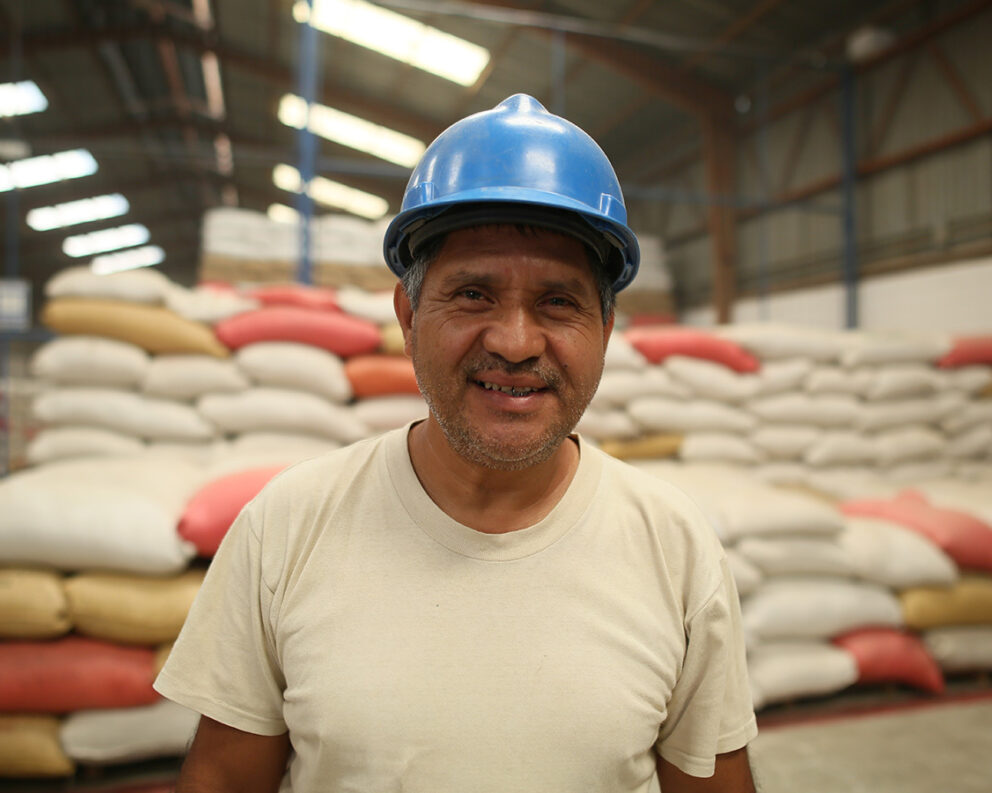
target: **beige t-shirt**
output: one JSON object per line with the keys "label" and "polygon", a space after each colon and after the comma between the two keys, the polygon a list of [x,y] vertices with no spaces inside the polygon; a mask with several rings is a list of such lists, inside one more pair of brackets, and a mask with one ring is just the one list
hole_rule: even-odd
{"label": "beige t-shirt", "polygon": [[170,659],[155,684],[160,694],[243,731],[271,735],[289,731],[294,752],[281,789],[301,792],[336,791],[603,793],[650,790],[655,784],[655,749],[689,775],[710,775],[716,754],[742,747],[757,733],[748,687],[736,592],[717,539],[691,500],[672,487],[581,443],[578,469],[562,501],[538,525],[498,536],[477,532],[452,520],[431,501],[412,470],[404,428],[295,466],[277,477],[243,512],[223,542]]}

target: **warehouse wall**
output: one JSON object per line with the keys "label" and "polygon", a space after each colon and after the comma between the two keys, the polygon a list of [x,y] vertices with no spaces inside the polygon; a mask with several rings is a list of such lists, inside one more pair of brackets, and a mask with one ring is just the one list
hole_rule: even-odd
{"label": "warehouse wall", "polygon": [[[992,115],[992,65],[987,43],[992,37],[992,11],[986,11],[942,32],[932,40],[857,73],[855,85],[855,150],[860,172],[856,190],[856,238],[863,272],[882,271],[892,259],[915,265],[919,256],[954,261],[967,246],[992,241],[992,142],[983,123]],[[802,287],[842,278],[843,230],[839,210],[843,203],[838,180],[842,167],[841,94],[837,87],[788,110],[783,103],[816,80],[808,74],[795,77],[797,84],[773,85],[766,115],[755,95],[748,113],[739,117],[742,138],[737,152],[738,242],[738,289],[749,294],[767,287]],[[682,206],[667,211],[662,228],[679,303],[685,309],[710,302],[712,249],[700,207]],[[668,186],[705,193],[704,173],[698,160],[671,174]],[[805,202],[757,214],[753,203],[767,199],[784,200],[803,198]]]}
{"label": "warehouse wall", "polygon": [[[992,256],[933,268],[915,270],[863,280],[859,286],[860,328],[876,330],[941,331],[964,334],[988,332],[991,326],[990,301],[992,294]],[[745,299],[735,303],[733,317],[735,322],[764,321],[786,322],[831,329],[843,329],[845,322],[845,290],[841,284],[772,294],[763,299]],[[708,307],[684,311],[679,320],[689,325],[712,325],[715,321],[713,308]]]}

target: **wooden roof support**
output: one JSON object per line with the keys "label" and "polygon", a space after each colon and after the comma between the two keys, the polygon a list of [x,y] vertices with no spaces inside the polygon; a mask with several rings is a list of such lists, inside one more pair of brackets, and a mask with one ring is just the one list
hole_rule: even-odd
{"label": "wooden roof support", "polygon": [[[737,238],[736,227],[736,212],[732,202],[710,201],[707,211],[707,226],[710,235],[711,245],[714,308],[717,322],[723,324],[731,321],[736,293]],[[707,191],[712,198],[736,195],[736,179],[735,164],[736,140],[729,126],[717,119],[707,118],[701,122],[702,129]]]}

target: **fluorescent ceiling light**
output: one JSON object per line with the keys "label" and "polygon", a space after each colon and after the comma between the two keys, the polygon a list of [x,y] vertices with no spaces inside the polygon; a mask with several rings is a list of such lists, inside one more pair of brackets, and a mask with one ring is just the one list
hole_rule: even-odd
{"label": "fluorescent ceiling light", "polygon": [[307,0],[297,0],[293,8],[294,19],[302,24],[308,22],[321,30],[465,86],[473,86],[489,62],[490,54],[486,49],[405,16],[361,0],[314,0],[312,14]]}
{"label": "fluorescent ceiling light", "polygon": [[30,210],[25,218],[28,226],[37,231],[44,231],[124,215],[129,211],[129,204],[125,197],[119,193],[99,196]]}
{"label": "fluorescent ceiling light", "polygon": [[48,106],[47,99],[37,85],[31,80],[12,83],[0,83],[0,118],[25,115],[44,111]]}
{"label": "fluorescent ceiling light", "polygon": [[275,222],[286,224],[298,224],[300,221],[300,215],[297,210],[284,204],[274,203],[269,206],[267,210],[267,215],[269,219]]}
{"label": "fluorescent ceiling light", "polygon": [[299,129],[307,125],[311,132],[336,143],[368,153],[399,165],[412,168],[418,162],[426,147],[422,141],[394,130],[344,112],[319,104],[311,104],[309,111],[309,125],[306,101],[299,96],[289,94],[282,96],[277,117],[285,125]]}
{"label": "fluorescent ceiling light", "polygon": [[46,184],[90,175],[96,171],[98,167],[90,152],[84,149],[77,149],[15,161],[7,165],[0,165],[0,192]]}
{"label": "fluorescent ceiling light", "polygon": [[144,267],[157,265],[165,259],[165,252],[160,246],[145,246],[126,251],[98,256],[93,259],[90,266],[93,273],[100,274],[107,274]]}
{"label": "fluorescent ceiling light", "polygon": [[[381,197],[317,176],[310,183],[309,194],[313,200],[325,206],[341,209],[368,219],[376,220],[384,216],[388,210],[388,202]],[[298,169],[281,163],[273,169],[273,182],[278,188],[297,193],[302,191],[302,183]]]}
{"label": "fluorescent ceiling light", "polygon": [[75,258],[83,257],[144,244],[150,239],[149,229],[140,223],[122,226],[69,237],[65,239],[62,246],[64,253]]}

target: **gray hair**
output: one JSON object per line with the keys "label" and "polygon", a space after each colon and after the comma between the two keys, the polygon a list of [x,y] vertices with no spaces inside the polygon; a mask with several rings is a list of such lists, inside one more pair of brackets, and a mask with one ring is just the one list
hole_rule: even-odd
{"label": "gray hair", "polygon": [[[428,268],[438,257],[446,239],[446,235],[439,235],[428,240],[418,247],[409,266],[401,278],[401,282],[413,310],[417,310],[423,282]],[[614,314],[616,302],[616,293],[613,287],[613,278],[604,264],[593,251],[583,244],[587,259],[596,281],[600,300],[603,321],[606,325]],[[524,234],[532,234],[541,227],[517,225],[517,230]]]}

